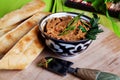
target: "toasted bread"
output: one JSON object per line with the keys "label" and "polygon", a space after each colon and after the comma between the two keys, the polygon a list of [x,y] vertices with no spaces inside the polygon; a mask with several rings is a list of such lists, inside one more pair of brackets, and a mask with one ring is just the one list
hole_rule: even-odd
{"label": "toasted bread", "polygon": [[39,12],[37,13],[30,18],[19,25],[14,29],[13,29],[1,37],[0,38],[0,45],[3,45],[1,46],[0,47],[0,55],[2,55],[6,54],[6,52],[14,46],[20,38],[21,38],[28,32],[37,24],[38,24],[38,23],[40,20],[41,19],[50,13],[43,12]]}
{"label": "toasted bread", "polygon": [[39,39],[37,35],[39,31],[38,26],[35,26],[32,30],[28,32],[25,36],[21,38],[13,48],[7,52],[7,53],[0,61],[0,69],[25,69],[42,51],[44,49],[44,45],[42,43]]}

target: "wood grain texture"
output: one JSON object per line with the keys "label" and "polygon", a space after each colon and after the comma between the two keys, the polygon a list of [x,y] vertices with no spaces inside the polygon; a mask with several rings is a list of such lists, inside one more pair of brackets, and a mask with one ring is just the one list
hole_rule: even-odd
{"label": "wood grain texture", "polygon": [[[119,70],[120,64],[120,47],[119,42],[120,44],[120,38],[119,38],[113,33],[109,30],[104,27],[102,27],[104,30],[104,32],[99,34],[96,40],[92,42],[92,43],[87,50],[86,50],[80,54],[76,56],[72,57],[67,57],[62,58],[73,62],[74,62],[73,68],[74,67],[87,68],[93,69],[97,69],[103,71],[110,72],[118,75],[119,77],[120,75],[120,68]],[[57,80],[81,80],[78,78],[74,77],[74,76],[69,74],[63,77],[56,74],[50,72],[46,70],[36,66],[37,64],[43,56],[56,56],[46,47],[44,50],[34,61],[28,68],[21,71],[9,71],[1,70],[0,73],[0,80]]]}
{"label": "wood grain texture", "polygon": [[100,71],[96,70],[88,69],[81,68],[77,68],[77,71],[73,73],[76,75],[76,76],[82,79],[87,80],[96,80],[96,78],[99,74]]}

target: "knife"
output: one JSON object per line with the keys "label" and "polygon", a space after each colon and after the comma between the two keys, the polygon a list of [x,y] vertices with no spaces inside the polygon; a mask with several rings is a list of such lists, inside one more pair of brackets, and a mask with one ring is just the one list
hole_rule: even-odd
{"label": "knife", "polygon": [[80,68],[73,68],[70,66],[74,64],[73,63],[69,61],[63,60],[58,58],[52,57],[44,57],[46,58],[42,58],[39,63],[38,66],[41,66],[46,69],[53,72],[58,74],[62,76],[64,76],[68,73],[70,73],[83,80],[120,80],[120,76],[119,78],[117,75],[111,73],[103,72],[99,70],[92,69]]}

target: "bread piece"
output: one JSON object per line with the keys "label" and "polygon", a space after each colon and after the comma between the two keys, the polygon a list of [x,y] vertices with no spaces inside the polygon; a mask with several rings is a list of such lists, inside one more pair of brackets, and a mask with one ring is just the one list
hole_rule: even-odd
{"label": "bread piece", "polygon": [[6,28],[0,29],[0,37],[4,35],[6,33],[13,29],[19,25],[20,25],[21,22],[20,22],[18,23],[17,23]]}
{"label": "bread piece", "polygon": [[37,35],[39,31],[38,26],[35,26],[35,27],[22,38],[21,38],[13,48],[0,60],[0,69],[25,69],[37,56],[41,53],[44,48],[44,46],[40,40],[38,39],[38,35]]}
{"label": "bread piece", "polygon": [[0,29],[8,27],[17,23],[31,16],[37,12],[40,11],[42,11],[45,6],[45,3],[41,0],[33,0],[27,4],[20,9],[13,11],[7,14],[2,18],[0,20]]}
{"label": "bread piece", "polygon": [[0,55],[3,55],[16,44],[17,41],[21,38],[29,31],[37,24],[38,24],[38,23],[40,20],[41,19],[47,15],[49,14],[45,12],[39,12],[37,13],[27,20],[18,26],[14,29],[13,29],[1,37],[0,38],[0,46],[1,44],[0,49]]}

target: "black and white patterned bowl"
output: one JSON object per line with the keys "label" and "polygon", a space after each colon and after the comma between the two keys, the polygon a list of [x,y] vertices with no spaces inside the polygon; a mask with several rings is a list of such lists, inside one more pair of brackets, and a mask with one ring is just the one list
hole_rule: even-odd
{"label": "black and white patterned bowl", "polygon": [[[69,42],[61,40],[58,40],[50,37],[45,34],[44,33],[44,28],[46,23],[48,19],[51,19],[55,17],[59,17],[68,16],[69,15],[70,16],[74,16],[72,17],[79,15],[77,13],[65,12],[59,12],[61,13],[57,13],[51,14],[47,16],[40,21],[39,28],[42,35],[45,40],[46,45],[54,52],[59,55],[62,56],[66,56],[64,57],[71,56],[78,54],[87,49],[90,44],[91,44],[92,40],[90,40],[86,39],[73,42]],[[86,16],[81,16],[80,18],[85,20],[89,22],[90,22],[90,18]]]}

